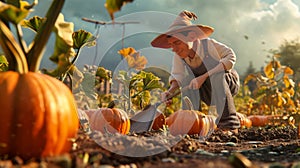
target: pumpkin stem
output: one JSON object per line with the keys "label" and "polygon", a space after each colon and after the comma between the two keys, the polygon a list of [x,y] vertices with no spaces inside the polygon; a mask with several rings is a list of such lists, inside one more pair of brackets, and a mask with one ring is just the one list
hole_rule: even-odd
{"label": "pumpkin stem", "polygon": [[110,102],[109,103],[107,107],[108,108],[112,109],[113,108],[119,103],[118,100],[114,100]]}
{"label": "pumpkin stem", "polygon": [[189,106],[189,110],[194,110],[193,105],[190,99],[186,96],[183,97],[184,101],[184,102],[187,106],[188,108]]}
{"label": "pumpkin stem", "polygon": [[46,46],[46,44],[52,32],[52,30],[54,26],[58,16],[62,9],[64,4],[65,0],[54,0],[51,5],[46,15],[46,19],[45,23],[41,25],[41,27],[37,33],[34,40],[32,48],[29,51],[27,57],[29,65],[30,71],[37,72],[39,68],[41,59],[42,59],[42,54]]}
{"label": "pumpkin stem", "polygon": [[23,51],[20,46],[15,39],[14,36],[8,27],[0,20],[0,44],[6,56],[11,57],[9,58],[14,58],[16,62],[16,68],[15,70],[20,73],[27,73],[28,71],[28,67],[26,57]]}

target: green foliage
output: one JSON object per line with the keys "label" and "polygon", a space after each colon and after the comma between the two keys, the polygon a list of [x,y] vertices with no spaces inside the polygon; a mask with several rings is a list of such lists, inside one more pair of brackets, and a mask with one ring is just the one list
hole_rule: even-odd
{"label": "green foliage", "polygon": [[135,107],[135,109],[139,110],[150,104],[151,95],[151,91],[157,89],[162,89],[163,85],[159,77],[155,76],[153,73],[149,72],[141,71],[138,73],[134,73],[128,74],[128,72],[126,71],[119,71],[119,73],[117,79],[123,86],[127,87],[129,92],[127,93],[130,93],[129,96],[125,95],[122,97],[131,101],[131,102]]}
{"label": "green foliage", "polygon": [[38,31],[45,20],[45,18],[42,18],[38,16],[35,16],[29,19],[30,20],[25,20],[22,22],[22,26],[25,28],[28,28],[35,32],[37,32]]}
{"label": "green foliage", "polygon": [[[96,44],[95,40],[97,39],[91,33],[81,29],[73,33],[73,27],[74,27],[73,23],[64,22],[64,19],[62,15],[60,15],[55,26],[54,31],[56,34],[56,38],[54,52],[50,58],[51,61],[57,64],[56,69],[50,71],[43,69],[43,72],[52,76],[56,77],[61,80],[64,81],[67,75],[74,77],[74,74],[78,74],[77,76],[84,76],[79,74],[81,73],[74,65],[80,54],[81,49],[86,46],[90,47]],[[78,78],[80,79],[73,80],[76,84],[82,79]],[[77,84],[74,85],[77,86]]]}
{"label": "green foliage", "polygon": [[252,95],[255,100],[256,101],[249,105],[252,109],[250,110],[257,110],[261,113],[267,114],[270,113],[275,114],[286,112],[290,112],[295,111],[295,106],[294,102],[292,98],[295,92],[294,90],[295,84],[294,86],[294,81],[290,78],[293,74],[293,70],[286,66],[282,66],[278,60],[277,55],[273,55],[272,59],[264,68],[264,74],[261,73],[249,74],[244,81],[245,86],[249,81],[254,80],[256,83],[256,87],[252,94]]}
{"label": "green foliage", "polygon": [[35,4],[30,5],[28,2],[24,1],[16,1],[8,0],[8,2],[6,3],[0,2],[0,19],[3,20],[7,21],[14,24],[15,25],[19,24],[20,22],[28,16],[31,10],[34,6]]}
{"label": "green foliage", "polygon": [[111,71],[104,69],[106,68],[88,65],[85,65],[82,71],[83,77],[78,86],[74,91],[73,89],[73,93],[77,99],[79,108],[84,109],[90,108],[107,107],[107,106],[112,100],[112,94],[108,92],[111,90],[105,90],[104,85],[110,85],[111,83]]}
{"label": "green foliage", "polygon": [[96,37],[91,34],[91,33],[81,29],[77,31],[72,34],[73,42],[73,48],[79,50],[85,46],[86,46],[90,47],[95,46],[96,42]]}
{"label": "green foliage", "polygon": [[0,72],[7,71],[8,69],[8,62],[5,56],[4,55],[0,55]]}
{"label": "green foliage", "polygon": [[[37,0],[31,5],[25,1],[11,0],[6,3],[0,2],[0,20],[5,22],[1,26],[1,38],[2,40],[1,45],[9,64],[9,70],[27,71],[17,58],[21,58],[25,57],[27,66],[30,71],[38,71],[39,69],[40,61],[43,56],[42,54],[51,33],[55,33],[55,38],[56,36],[54,51],[50,59],[57,64],[57,68],[53,70],[41,69],[44,73],[58,78],[63,81],[65,80],[66,76],[76,78],[74,86],[78,85],[83,75],[81,73],[74,64],[78,58],[81,48],[85,46],[91,46],[95,45],[95,38],[91,33],[81,30],[74,32],[74,24],[70,22],[64,22],[64,16],[60,12],[64,4],[64,0],[54,0],[49,8],[47,13],[44,18],[37,16],[35,16],[25,21],[25,19],[31,11],[31,9],[37,4]],[[36,35],[29,48],[22,38],[22,31],[21,27],[30,29],[37,34]],[[16,28],[17,35],[19,42],[17,42],[11,30],[6,25],[11,22]]]}
{"label": "green foliage", "polygon": [[[1,29],[1,39],[5,39],[1,42],[1,46],[8,61],[10,70],[17,70],[20,72],[26,72],[25,66],[29,68],[29,70],[34,72],[38,71],[43,51],[50,36],[53,28],[55,24],[57,18],[64,4],[64,0],[54,0],[49,8],[45,17],[46,19],[41,25],[34,39],[29,46],[31,47],[28,50],[26,44],[22,37],[22,30],[20,26],[22,21],[27,17],[31,10],[37,3],[37,0],[31,5],[26,1],[14,1],[10,0],[5,3],[0,2],[0,7]],[[15,26],[18,42],[17,41],[9,27],[6,27],[11,23]]]}

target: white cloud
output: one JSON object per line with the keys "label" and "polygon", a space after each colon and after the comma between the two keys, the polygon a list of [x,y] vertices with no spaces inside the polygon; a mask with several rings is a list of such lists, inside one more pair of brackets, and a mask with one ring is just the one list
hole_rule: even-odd
{"label": "white cloud", "polygon": [[[243,29],[246,35],[249,36],[249,40],[245,40],[241,43],[236,41],[235,47],[238,52],[242,57],[239,62],[242,65],[236,65],[243,67],[247,62],[252,61],[256,67],[264,66],[265,56],[269,54],[263,50],[275,49],[278,48],[281,43],[285,40],[290,40],[294,39],[300,35],[300,24],[298,24],[300,21],[300,17],[299,8],[290,0],[277,0],[275,3],[268,6],[262,5],[263,8],[259,8],[257,9],[253,8],[251,12],[247,13],[238,19],[242,22],[236,25],[240,30],[241,33]],[[261,44],[264,43],[264,45]]]}

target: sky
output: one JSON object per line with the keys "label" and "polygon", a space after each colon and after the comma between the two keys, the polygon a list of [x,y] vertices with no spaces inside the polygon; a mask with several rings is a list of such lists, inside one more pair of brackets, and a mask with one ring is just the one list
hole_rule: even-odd
{"label": "sky", "polygon": [[[123,25],[114,25],[100,26],[99,31],[94,24],[83,21],[82,18],[88,18],[93,20],[111,22],[110,18],[104,6],[105,0],[66,0],[62,13],[63,13],[67,22],[73,22],[75,26],[75,30],[82,29],[89,31],[95,35],[99,36],[97,47],[84,49],[78,61],[78,65],[87,64],[94,64],[111,67],[120,67],[120,61],[112,62],[121,58],[116,52],[123,47],[132,47],[139,51],[148,58],[149,66],[160,66],[168,71],[173,54],[170,50],[152,48],[150,45],[151,40],[160,33],[166,31],[168,27],[176,16],[183,10],[188,10],[197,14],[198,19],[192,23],[208,25],[214,28],[215,30],[211,37],[227,45],[233,49],[237,56],[237,62],[235,66],[239,73],[243,74],[251,61],[257,70],[264,66],[268,56],[271,55],[268,51],[271,49],[278,49],[281,44],[286,40],[294,40],[300,37],[300,0],[213,0],[135,0],[131,3],[126,4],[119,12],[115,13],[116,21],[136,21],[140,23],[125,25],[125,30]],[[52,0],[42,0],[38,5],[32,15],[39,15],[43,16]],[[48,66],[49,62],[44,58],[41,66]]]}

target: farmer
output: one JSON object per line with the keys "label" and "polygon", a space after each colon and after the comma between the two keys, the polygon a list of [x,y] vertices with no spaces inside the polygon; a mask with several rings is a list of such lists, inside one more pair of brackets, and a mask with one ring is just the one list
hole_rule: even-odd
{"label": "farmer", "polygon": [[[195,109],[201,110],[201,101],[210,106],[216,107],[218,117],[216,123],[221,130],[237,133],[240,126],[240,123],[236,113],[233,96],[237,94],[239,87],[239,77],[237,73],[233,68],[236,61],[236,56],[232,49],[227,46],[208,37],[209,35],[213,33],[214,29],[208,26],[192,24],[191,21],[197,19],[197,17],[194,13],[187,11],[183,11],[178,15],[173,23],[169,27],[168,31],[156,37],[151,43],[151,46],[166,49],[171,48],[175,55],[173,59],[171,74],[169,80],[170,84],[170,88],[161,95],[163,101],[175,91],[181,87],[187,86],[189,88],[184,92],[182,88],[182,97],[187,96],[190,98]],[[171,104],[171,99],[167,99],[167,104]],[[183,103],[183,109],[187,109]]]}

